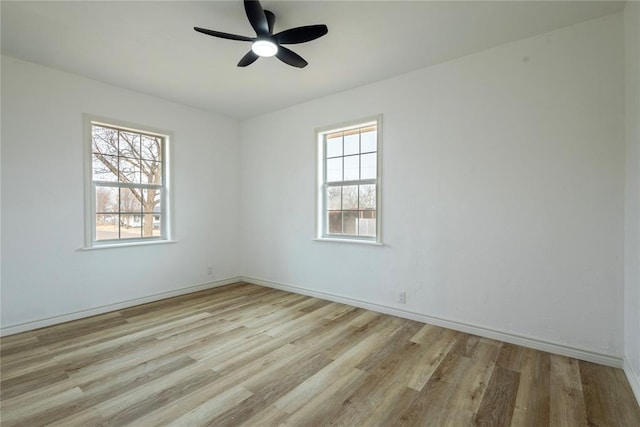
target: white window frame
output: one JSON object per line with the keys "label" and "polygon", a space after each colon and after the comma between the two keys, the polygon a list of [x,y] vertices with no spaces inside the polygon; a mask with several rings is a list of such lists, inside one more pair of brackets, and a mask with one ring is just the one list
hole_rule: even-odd
{"label": "white window frame", "polygon": [[[381,153],[382,141],[382,114],[320,128],[315,130],[317,153],[316,224],[316,241],[340,242],[364,244],[382,245],[382,200],[381,195],[382,157]],[[376,145],[376,163],[377,171],[375,179],[333,182],[330,185],[376,184],[376,237],[328,234],[326,189],[329,185],[326,179],[326,135],[363,127],[376,125],[377,132]]]}
{"label": "white window frame", "polygon": [[[172,223],[171,160],[171,149],[174,138],[173,132],[128,122],[116,119],[102,117],[84,113],[83,118],[83,136],[85,172],[85,240],[83,249],[95,249],[143,245],[173,242],[172,237]],[[161,192],[161,210],[163,217],[160,236],[121,239],[101,240],[96,240],[96,208],[95,187],[102,182],[93,180],[93,140],[92,129],[93,125],[103,126],[162,138],[162,178],[163,182],[160,188]],[[121,188],[143,188],[149,184],[132,184],[112,182],[108,182],[109,186]],[[149,188],[158,188],[157,186],[149,185]]]}

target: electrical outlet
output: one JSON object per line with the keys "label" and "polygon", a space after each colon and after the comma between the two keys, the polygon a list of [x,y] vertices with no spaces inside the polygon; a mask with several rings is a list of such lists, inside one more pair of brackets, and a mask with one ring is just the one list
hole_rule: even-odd
{"label": "electrical outlet", "polygon": [[398,302],[404,304],[406,304],[406,291],[401,291],[398,296]]}
{"label": "electrical outlet", "polygon": [[210,265],[207,269],[207,273],[208,275],[212,275],[213,273],[213,267],[211,266]]}

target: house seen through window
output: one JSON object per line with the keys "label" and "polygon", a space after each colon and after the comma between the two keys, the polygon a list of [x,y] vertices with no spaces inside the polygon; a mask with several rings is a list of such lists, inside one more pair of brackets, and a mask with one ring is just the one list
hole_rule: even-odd
{"label": "house seen through window", "polygon": [[168,235],[167,212],[167,146],[169,137],[158,133],[118,126],[113,124],[91,121],[90,125],[91,145],[91,243],[95,244],[139,241],[148,240],[166,240]]}

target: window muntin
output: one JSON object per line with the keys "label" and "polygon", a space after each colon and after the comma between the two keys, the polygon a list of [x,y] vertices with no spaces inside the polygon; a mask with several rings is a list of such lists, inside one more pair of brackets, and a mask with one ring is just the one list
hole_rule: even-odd
{"label": "window muntin", "polygon": [[88,229],[87,246],[94,246],[143,241],[168,240],[168,223],[167,158],[169,135],[117,125],[112,122],[90,120],[88,124],[90,143],[90,216],[87,220],[90,225]]}
{"label": "window muntin", "polygon": [[359,123],[351,126],[319,132],[318,137],[320,161],[320,170],[319,179],[320,183],[319,238],[374,241],[379,241],[379,210],[378,206],[379,194],[379,170],[378,166],[379,120]]}

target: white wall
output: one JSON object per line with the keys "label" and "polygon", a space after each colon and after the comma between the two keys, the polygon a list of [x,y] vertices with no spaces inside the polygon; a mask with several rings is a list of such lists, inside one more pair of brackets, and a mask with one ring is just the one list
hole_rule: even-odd
{"label": "white wall", "polygon": [[[363,301],[617,357],[623,355],[624,92],[624,46],[622,16],[618,14],[510,44],[243,122],[241,126],[242,202],[242,273],[247,277]],[[315,128],[377,114],[383,113],[382,223],[384,247],[313,241],[315,194]],[[407,305],[396,303],[399,290],[407,290]]]}
{"label": "white wall", "polygon": [[[6,329],[14,325],[99,307],[239,275],[238,249],[239,129],[238,122],[201,111],[30,63],[2,56],[2,328]],[[151,246],[82,251],[84,226],[83,125],[82,112],[172,131],[176,134],[173,147],[174,236],[177,243]],[[214,274],[207,275],[208,265],[214,266]]]}
{"label": "white wall", "polygon": [[625,356],[627,363],[625,370],[639,402],[640,402],[640,2],[628,2],[625,8],[626,84],[626,195],[625,228]]}

